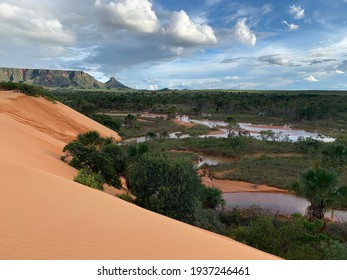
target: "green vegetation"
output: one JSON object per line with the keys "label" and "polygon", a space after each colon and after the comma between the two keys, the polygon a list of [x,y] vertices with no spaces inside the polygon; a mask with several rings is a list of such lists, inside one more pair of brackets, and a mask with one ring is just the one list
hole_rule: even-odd
{"label": "green vegetation", "polygon": [[134,199],[132,197],[129,193],[122,193],[124,194],[117,195],[117,197],[128,202],[133,203],[134,203]]}
{"label": "green vegetation", "polygon": [[345,146],[341,144],[337,144],[337,145],[333,144],[326,147],[322,152],[322,157],[323,155],[322,161],[324,166],[331,168],[335,168],[342,171],[347,168],[347,149]]}
{"label": "green vegetation", "polygon": [[199,198],[203,191],[201,183],[192,164],[188,162],[168,159],[165,155],[148,153],[140,157],[136,163],[132,165],[126,175],[128,180],[130,189],[136,197],[137,204],[143,207],[179,220],[187,222],[192,222],[193,213],[199,202]]}
{"label": "green vegetation", "polygon": [[64,147],[63,151],[65,154],[62,158],[62,160],[69,160],[69,164],[77,169],[86,169],[97,174],[99,174],[104,178],[105,182],[117,188],[121,188],[121,184],[119,178],[117,174],[117,169],[114,167],[118,165],[118,159],[113,157],[110,153],[104,151],[110,144],[111,139],[102,138],[97,132],[93,131],[78,135],[77,140],[69,143]]}
{"label": "green vegetation", "polygon": [[[232,214],[238,218],[238,223],[244,223],[244,224],[231,229],[229,234],[232,238],[264,251],[277,255],[286,259],[308,259],[312,260],[333,259],[347,259],[347,245],[345,242],[335,239],[337,236],[333,236],[330,231],[324,230],[324,223],[318,220],[310,222],[299,215],[294,215],[289,220],[285,220],[272,216],[260,215],[251,219],[242,217],[237,211]],[[346,228],[346,223],[337,226],[338,228],[342,227]],[[332,223],[329,226],[330,230],[332,226],[336,227],[336,223]],[[338,238],[346,238],[345,233],[344,236],[339,235]]]}
{"label": "green vegetation", "polygon": [[235,130],[239,129],[239,125],[238,124],[233,116],[229,115],[226,119],[225,121],[227,124],[228,138],[233,137],[237,136],[236,135],[236,134]]}
{"label": "green vegetation", "polygon": [[210,118],[225,120],[226,116],[231,115],[240,122],[286,124],[290,123],[310,130],[319,128],[322,133],[334,136],[342,134],[347,128],[347,103],[346,92],[338,91],[239,91],[228,90],[174,91],[159,91],[161,92],[128,90],[106,91],[89,91],[75,90],[67,91],[56,89],[53,94],[63,102],[76,109],[81,111],[81,100],[95,108],[100,112],[120,111],[131,112],[146,112],[172,115],[173,112],[197,117],[201,117],[202,113],[211,114]]}
{"label": "green vegetation", "polygon": [[[131,138],[143,136],[152,135],[151,139],[162,139],[167,138],[169,133],[178,132],[182,134],[188,134],[192,136],[196,136],[206,134],[211,130],[207,127],[202,125],[198,125],[191,127],[186,127],[175,123],[165,118],[161,117],[152,118],[144,116],[136,116],[129,114],[125,116],[109,116],[113,121],[122,124],[118,130],[116,130],[120,135],[122,137],[126,139]],[[132,115],[131,120],[128,117]]]}
{"label": "green vegetation", "polygon": [[[168,154],[149,153],[145,153],[137,159],[135,163],[131,165],[125,175],[128,181],[130,190],[136,197],[135,201],[138,205],[148,209],[185,222],[200,226],[204,228],[219,231],[223,227],[213,228],[211,225],[219,221],[216,209],[224,204],[221,192],[214,188],[208,188],[202,185],[200,180],[192,163],[184,160],[170,158]],[[202,214],[208,212],[208,216]]]}
{"label": "green vegetation", "polygon": [[[224,164],[220,164],[216,166],[211,166],[210,169],[213,176],[220,177],[223,179],[236,180],[250,182],[256,184],[260,184],[270,185],[282,188],[288,188],[289,182],[296,179],[301,170],[312,164],[312,159],[309,157],[290,155],[286,157],[280,155],[272,157],[264,155],[259,157],[245,156],[239,160]],[[222,176],[214,175],[215,174],[222,174]]]}
{"label": "green vegetation", "polygon": [[[123,138],[145,136],[147,143],[128,144],[107,148],[107,144],[96,144],[96,150],[114,159],[112,167],[115,173],[125,175],[131,192],[135,195],[135,200],[130,194],[122,195],[122,198],[154,211],[215,232],[221,233],[260,249],[290,259],[346,259],[347,255],[346,223],[321,222],[322,215],[311,216],[312,212],[319,212],[313,205],[320,199],[325,202],[317,202],[323,212],[326,207],[347,207],[347,194],[337,195],[338,191],[328,192],[329,188],[335,181],[329,184],[317,177],[314,186],[324,186],[325,192],[314,191],[317,199],[296,191],[310,199],[311,207],[307,217],[270,216],[265,210],[253,209],[247,210],[223,209],[223,200],[220,190],[208,188],[202,185],[192,164],[199,156],[212,155],[223,157],[228,162],[214,166],[204,165],[214,177],[247,181],[256,184],[266,184],[284,188],[290,188],[294,183],[302,189],[309,185],[303,180],[306,170],[314,171],[321,169],[335,174],[339,173],[340,183],[335,186],[347,185],[346,153],[347,141],[347,105],[346,92],[304,92],[236,91],[171,91],[155,92],[123,90],[125,91],[94,91],[55,92],[61,101],[91,116],[97,113],[110,114],[108,120],[120,124],[119,128],[115,127]],[[307,130],[318,130],[323,133],[337,138],[336,143],[325,143],[310,139],[300,139],[297,143],[271,141],[275,136],[271,130],[262,133],[262,140],[251,139],[245,135],[238,137],[233,132],[238,122],[247,122],[267,124],[291,124]],[[202,118],[207,114],[209,119],[225,121],[229,124],[229,138],[222,139],[193,137],[210,132],[208,127],[202,126],[184,127],[169,121],[177,113]],[[190,134],[192,138],[168,139],[168,133],[179,132],[179,135]],[[167,117],[149,118],[140,114],[144,112],[166,114]]]}
{"label": "green vegetation", "polygon": [[43,97],[49,101],[54,103],[56,98],[52,96],[48,90],[40,86],[31,85],[23,83],[4,82],[0,82],[0,89],[5,90],[12,90],[21,92],[29,96],[39,97],[39,96]]}
{"label": "green vegetation", "polygon": [[308,199],[311,204],[307,210],[307,215],[310,220],[319,219],[323,219],[326,209],[336,206],[337,199],[341,197],[347,193],[347,186],[344,187],[339,185],[339,175],[335,170],[331,170],[320,168],[314,169],[310,168],[304,170],[301,174],[301,182],[297,182],[293,183],[291,187],[297,194],[302,196]]}
{"label": "green vegetation", "polygon": [[[302,140],[294,143],[286,142],[279,142],[263,141],[245,137],[234,137],[226,139],[206,138],[192,138],[177,140],[169,139],[158,141],[148,143],[152,149],[161,152],[173,150],[189,150],[194,155],[199,154],[203,157],[206,155],[221,156],[227,162],[212,166],[207,166],[209,172],[213,177],[225,179],[245,181],[256,184],[264,184],[289,189],[292,182],[300,180],[300,175],[303,170],[309,167],[313,168],[318,166],[323,167],[329,164],[329,168],[335,168],[340,175],[340,179],[341,185],[347,185],[347,169],[344,167],[345,157],[338,156],[338,165],[329,162],[336,162],[335,156],[329,161],[327,158],[327,151],[336,150],[335,145],[342,146],[337,151],[345,151],[345,144],[325,143],[310,139],[306,140]],[[347,208],[347,194],[335,198],[335,207],[340,208]]]}
{"label": "green vegetation", "polygon": [[219,232],[224,228],[219,222],[217,209],[225,204],[220,190],[203,186],[198,176],[191,160],[192,155],[187,153],[187,161],[177,157],[177,153],[160,153],[149,152],[149,147],[144,143],[123,145],[119,146],[113,143],[111,138],[102,138],[95,130],[86,133],[78,135],[76,140],[66,145],[62,151],[66,153],[61,159],[68,161],[70,165],[80,170],[75,181],[97,189],[102,189],[103,181],[117,188],[121,187],[118,175],[124,173],[130,190],[137,197],[133,199],[130,194],[124,194],[119,197],[130,202],[134,202],[138,205],[173,218]]}
{"label": "green vegetation", "polygon": [[103,190],[103,177],[99,174],[94,173],[87,169],[80,169],[74,179],[74,181],[90,187],[96,189]]}
{"label": "green vegetation", "polygon": [[121,127],[121,123],[114,119],[108,115],[100,114],[93,114],[91,117],[92,119],[109,128],[113,130],[118,132],[119,131]]}

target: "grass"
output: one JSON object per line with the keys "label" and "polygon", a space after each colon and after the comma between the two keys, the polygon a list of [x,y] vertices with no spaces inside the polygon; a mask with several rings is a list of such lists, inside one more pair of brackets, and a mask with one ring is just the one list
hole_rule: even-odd
{"label": "grass", "polygon": [[[191,127],[187,127],[182,125],[177,124],[169,120],[159,117],[154,118],[146,117],[137,117],[134,123],[134,126],[130,128],[123,125],[120,127],[119,132],[120,136],[125,139],[144,136],[150,133],[162,134],[165,130],[167,133],[180,132],[183,134],[188,134],[193,137],[195,136],[208,134],[212,130],[203,125],[196,125]],[[124,124],[124,116],[110,116],[115,121]]]}
{"label": "grass", "polygon": [[[223,179],[246,181],[256,184],[264,184],[283,188],[287,188],[292,181],[298,179],[298,176],[303,169],[312,165],[313,161],[311,157],[299,157],[295,156],[291,157],[274,157],[262,156],[257,158],[249,156],[246,156],[240,160],[224,164],[210,167],[213,176],[217,172],[223,174]],[[222,170],[226,170],[225,174]]]}
{"label": "grass", "polygon": [[[122,125],[119,131],[120,136],[125,139],[129,138],[140,137],[146,135],[151,132],[156,133],[161,133],[165,131],[168,133],[180,131],[185,127],[176,124],[163,118],[159,118],[138,117],[135,121],[133,127],[129,128]],[[124,117],[120,116],[112,116],[112,119],[116,120],[122,124],[124,124]]]}
{"label": "grass", "polygon": [[293,143],[267,142],[249,138],[236,137],[231,139],[223,138],[209,138],[188,138],[179,140],[167,139],[154,144],[153,149],[164,151],[163,150],[177,149],[182,150],[191,150],[198,153],[202,153],[208,155],[223,156],[233,158],[238,158],[242,156],[262,153],[265,154],[273,154],[294,153],[303,154],[307,153],[309,149],[314,149],[310,147],[305,147],[309,144],[303,143],[300,145]]}

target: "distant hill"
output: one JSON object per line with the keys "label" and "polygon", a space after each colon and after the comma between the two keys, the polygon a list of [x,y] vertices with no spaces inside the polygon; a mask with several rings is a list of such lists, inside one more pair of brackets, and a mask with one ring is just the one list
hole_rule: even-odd
{"label": "distant hill", "polygon": [[90,89],[94,88],[101,89],[113,89],[128,88],[113,77],[109,81],[105,83],[99,82],[92,76],[82,71],[59,70],[37,69],[8,68],[7,68],[0,68],[0,81],[11,82],[21,82],[36,85],[47,87],[70,87]]}

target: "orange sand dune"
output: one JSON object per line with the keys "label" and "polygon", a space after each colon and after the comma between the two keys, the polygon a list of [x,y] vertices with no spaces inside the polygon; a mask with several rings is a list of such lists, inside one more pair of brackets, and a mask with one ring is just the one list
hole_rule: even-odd
{"label": "orange sand dune", "polygon": [[26,124],[57,139],[68,142],[74,139],[77,133],[85,132],[93,129],[98,131],[104,136],[110,136],[120,141],[118,134],[111,130],[90,119],[68,107],[58,102],[54,104],[43,98],[35,98],[8,91],[6,92],[1,91],[0,94],[0,113],[6,113],[19,122]]}
{"label": "orange sand dune", "polygon": [[76,171],[60,160],[61,151],[66,142],[82,132],[93,129],[97,130],[103,135],[119,139],[117,134],[59,103],[54,105],[41,98],[34,98],[11,92],[0,92],[0,171],[1,177],[0,192],[0,259],[278,259],[276,257],[252,248],[227,238],[168,218],[141,208],[100,191],[88,188],[72,181]]}

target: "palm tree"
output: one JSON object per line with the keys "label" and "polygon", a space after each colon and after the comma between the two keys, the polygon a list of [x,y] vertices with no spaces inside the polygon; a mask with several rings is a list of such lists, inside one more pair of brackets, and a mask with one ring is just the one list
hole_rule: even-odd
{"label": "palm tree", "polygon": [[323,219],[326,209],[334,206],[338,198],[340,198],[343,194],[347,193],[347,186],[339,186],[339,174],[335,171],[330,169],[318,168],[315,169],[309,168],[304,170],[301,174],[301,182],[295,182],[291,185],[291,189],[295,191],[299,195],[303,196],[309,200],[310,204],[307,209],[307,213],[306,214],[310,220],[317,219]]}
{"label": "palm tree", "polygon": [[342,170],[347,168],[347,148],[343,145],[339,144],[337,145],[331,145],[326,148],[322,153],[322,157],[323,165],[329,167],[334,168],[338,170]]}

